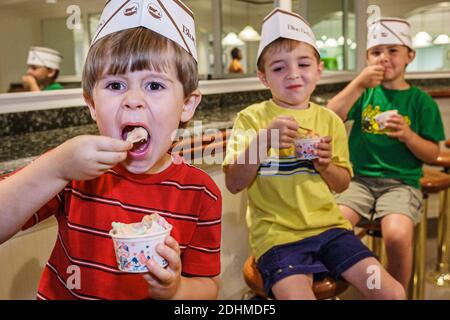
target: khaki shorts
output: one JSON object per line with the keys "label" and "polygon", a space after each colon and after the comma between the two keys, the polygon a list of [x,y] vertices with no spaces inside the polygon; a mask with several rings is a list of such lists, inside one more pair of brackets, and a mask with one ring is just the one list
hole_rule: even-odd
{"label": "khaki shorts", "polygon": [[339,205],[343,205],[352,209],[360,215],[363,219],[361,223],[365,222],[364,220],[370,221],[372,212],[375,209],[373,220],[379,219],[387,215],[394,213],[398,213],[406,215],[412,219],[415,225],[419,222],[421,217],[422,199],[423,198],[421,190],[417,189],[405,184],[401,180],[391,179],[355,176],[352,180],[348,189],[343,193],[336,195],[336,201]]}

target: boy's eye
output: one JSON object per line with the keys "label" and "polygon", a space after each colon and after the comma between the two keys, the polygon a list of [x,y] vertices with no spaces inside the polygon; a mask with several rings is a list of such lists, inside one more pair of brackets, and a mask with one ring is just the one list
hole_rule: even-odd
{"label": "boy's eye", "polygon": [[277,72],[282,70],[284,68],[281,66],[275,66],[273,69],[274,72]]}
{"label": "boy's eye", "polygon": [[155,82],[151,82],[148,84],[148,88],[153,91],[158,90],[164,89],[164,87],[161,83]]}
{"label": "boy's eye", "polygon": [[121,90],[123,85],[119,82],[111,82],[107,84],[106,88],[113,90]]}
{"label": "boy's eye", "polygon": [[304,63],[300,63],[299,66],[302,67],[309,67],[310,65],[311,64]]}

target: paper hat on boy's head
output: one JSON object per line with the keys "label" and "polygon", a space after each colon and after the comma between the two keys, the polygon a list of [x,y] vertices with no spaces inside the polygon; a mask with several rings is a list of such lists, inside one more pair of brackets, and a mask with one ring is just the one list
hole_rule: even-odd
{"label": "paper hat on boy's head", "polygon": [[408,47],[413,50],[411,35],[411,29],[409,24],[406,20],[397,18],[381,18],[371,23],[368,27],[367,46],[366,48],[367,50],[375,46],[380,45],[404,45]]}
{"label": "paper hat on boy's head", "polygon": [[60,69],[60,64],[62,59],[62,55],[57,51],[49,48],[41,47],[31,47],[28,54],[27,64],[30,65],[42,66],[58,70]]}
{"label": "paper hat on boy's head", "polygon": [[106,4],[101,16],[100,22],[92,41],[91,45],[106,35],[122,30],[138,27],[144,27],[153,31],[175,42],[189,53],[197,61],[195,26],[193,12],[179,0],[109,0]]}
{"label": "paper hat on boy's head", "polygon": [[276,8],[264,18],[262,28],[261,39],[257,56],[257,61],[259,61],[260,56],[265,47],[279,38],[286,38],[304,42],[311,45],[317,52],[320,55],[319,51],[316,45],[316,39],[308,23],[299,15],[295,13]]}

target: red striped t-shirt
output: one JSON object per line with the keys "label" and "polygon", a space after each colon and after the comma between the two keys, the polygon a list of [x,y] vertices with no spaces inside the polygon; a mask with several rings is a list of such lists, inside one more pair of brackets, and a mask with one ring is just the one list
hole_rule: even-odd
{"label": "red striped t-shirt", "polygon": [[[157,213],[165,218],[173,227],[171,234],[179,243],[181,249],[182,275],[187,276],[212,277],[220,274],[221,208],[221,196],[220,191],[211,178],[203,171],[184,162],[180,164],[172,163],[170,167],[158,174],[150,175],[141,175],[131,174],[119,165],[96,179],[89,181],[73,181],[60,193],[42,208],[28,221],[24,229],[52,215],[56,216],[58,223],[58,234],[54,249],[41,277],[38,292],[38,299],[143,299],[150,298],[147,283],[140,274],[125,273],[118,270],[112,240],[108,234],[113,221],[126,223],[139,222],[144,215]],[[73,277],[80,274],[79,282]]]}

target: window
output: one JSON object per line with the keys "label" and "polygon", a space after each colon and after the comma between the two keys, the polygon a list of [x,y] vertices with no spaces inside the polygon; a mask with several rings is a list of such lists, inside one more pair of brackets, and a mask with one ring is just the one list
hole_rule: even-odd
{"label": "window", "polygon": [[355,25],[354,0],[328,0],[326,1],[308,1],[308,20],[314,32],[324,65],[326,70],[354,70],[356,62],[355,50],[357,46],[355,36]]}

